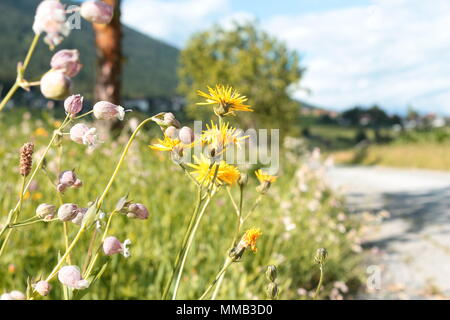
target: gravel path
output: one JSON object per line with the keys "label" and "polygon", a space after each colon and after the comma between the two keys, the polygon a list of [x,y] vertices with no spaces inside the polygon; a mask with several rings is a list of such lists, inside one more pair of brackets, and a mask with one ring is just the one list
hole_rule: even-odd
{"label": "gravel path", "polygon": [[361,293],[359,298],[372,299],[407,299],[450,298],[450,173],[421,170],[355,166],[353,167],[337,167],[327,172],[330,183],[337,188],[341,188],[347,198],[347,202],[351,210],[355,212],[369,211],[376,212],[383,210],[390,212],[390,217],[378,224],[370,227],[363,246],[368,254],[368,265],[376,266],[368,269],[370,275],[380,275],[381,282],[379,288]]}

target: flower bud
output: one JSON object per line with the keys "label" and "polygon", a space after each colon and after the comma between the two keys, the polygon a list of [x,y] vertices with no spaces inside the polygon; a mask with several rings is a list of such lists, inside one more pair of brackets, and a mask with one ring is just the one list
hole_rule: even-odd
{"label": "flower bud", "polygon": [[70,131],[70,136],[71,140],[77,143],[82,144],[88,145],[90,147],[95,147],[97,143],[98,138],[97,137],[95,128],[90,128],[86,125],[81,123],[78,123],[73,126]]}
{"label": "flower bud", "polygon": [[81,4],[80,12],[81,16],[88,21],[93,23],[106,24],[110,23],[112,19],[114,11],[114,8],[106,3],[101,1],[86,1]]}
{"label": "flower bud", "polygon": [[115,237],[114,236],[110,236],[105,239],[103,243],[103,250],[106,255],[111,255],[115,254],[120,253],[123,251],[122,243]]}
{"label": "flower bud", "polygon": [[61,71],[67,76],[71,78],[76,76],[81,70],[82,66],[79,60],[79,50],[69,50],[65,49],[59,51],[52,57],[50,65],[51,65],[52,69]]}
{"label": "flower bud", "polygon": [[62,100],[66,98],[70,95],[72,84],[71,79],[65,75],[62,71],[54,70],[48,72],[41,78],[40,85],[41,92],[46,98],[54,100]]}
{"label": "flower bud", "polygon": [[71,221],[75,224],[81,226],[83,219],[88,209],[86,208],[79,208],[76,215]]}
{"label": "flower bud", "polygon": [[268,299],[275,300],[277,298],[278,292],[278,285],[274,282],[270,282],[267,288],[266,292]]}
{"label": "flower bud", "polygon": [[191,144],[194,140],[194,133],[192,129],[186,126],[185,126],[181,128],[179,132],[179,137],[180,141],[184,144]]}
{"label": "flower bud", "polygon": [[78,188],[82,186],[83,184],[81,180],[80,179],[76,179],[73,185],[74,188]]}
{"label": "flower bud", "polygon": [[81,111],[83,107],[83,96],[82,96],[78,94],[77,95],[73,95],[68,97],[64,102],[64,106],[66,113],[71,115],[73,117]]}
{"label": "flower bud", "polygon": [[26,300],[26,296],[21,292],[17,290],[14,290],[8,293],[5,293],[1,295],[0,300]]}
{"label": "flower bud", "polygon": [[266,273],[266,277],[270,282],[274,282],[276,280],[277,276],[277,270],[276,266],[272,265],[269,265],[267,268]]}
{"label": "flower bud", "polygon": [[46,281],[41,280],[34,285],[34,289],[42,296],[47,296],[49,293],[51,289],[51,285]]}
{"label": "flower bud", "polygon": [[116,119],[123,120],[124,118],[125,112],[123,107],[104,101],[99,101],[101,102],[98,102],[94,105],[93,110],[94,115],[97,119],[104,120],[108,120],[118,118]]}
{"label": "flower bud", "polygon": [[171,139],[175,139],[178,138],[178,130],[177,128],[173,126],[169,126],[164,132],[165,135]]}
{"label": "flower bud", "polygon": [[74,184],[77,179],[76,175],[75,175],[74,171],[70,170],[65,170],[67,171],[63,171],[59,176],[59,184],[61,184],[70,187]]}
{"label": "flower bud", "polygon": [[238,184],[241,186],[245,186],[248,182],[248,174],[244,173],[240,173],[240,178],[239,176]]}
{"label": "flower bud", "polygon": [[60,220],[65,222],[74,219],[78,213],[78,206],[74,204],[70,203],[65,203],[67,204],[63,204],[58,210],[58,217]]}
{"label": "flower bud", "polygon": [[176,120],[175,116],[170,112],[164,114],[163,119],[164,119],[163,122],[165,126],[173,126],[177,128],[181,128],[179,127],[181,126],[178,120]]}
{"label": "flower bud", "polygon": [[58,278],[61,283],[66,286],[71,288],[80,290],[89,287],[89,282],[86,280],[82,279],[81,273],[79,268],[76,266],[71,265],[73,266],[65,266],[60,269],[58,273]]}
{"label": "flower bud", "polygon": [[127,216],[130,218],[145,219],[147,219],[149,215],[149,213],[147,209],[143,204],[138,203],[134,203],[129,205],[128,210]]}
{"label": "flower bud", "polygon": [[56,211],[56,207],[55,206],[50,204],[42,203],[36,209],[36,215],[40,218],[44,219],[45,218],[53,218],[54,215]]}
{"label": "flower bud", "polygon": [[48,45],[52,48],[57,45],[63,40],[63,36],[68,36],[70,32],[70,28],[66,21],[65,6],[58,1],[50,0],[43,0],[37,8],[35,17],[33,25],[33,30],[36,34],[40,34],[45,31],[47,34],[44,40]]}
{"label": "flower bud", "polygon": [[316,254],[314,258],[315,263],[320,264],[318,265],[322,265],[325,263],[328,256],[328,253],[326,249],[324,248],[319,248],[318,250],[317,248]]}

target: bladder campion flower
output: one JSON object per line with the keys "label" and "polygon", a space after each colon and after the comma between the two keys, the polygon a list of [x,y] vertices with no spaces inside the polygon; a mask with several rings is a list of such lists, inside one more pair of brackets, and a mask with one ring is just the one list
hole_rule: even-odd
{"label": "bladder campion flower", "polygon": [[67,76],[71,78],[76,76],[80,71],[82,67],[79,58],[80,55],[78,50],[74,49],[74,50],[63,49],[54,54],[51,60],[50,64],[52,69],[61,71]]}
{"label": "bladder campion flower", "polygon": [[131,243],[130,239],[126,239],[122,244],[119,240],[119,239],[113,236],[109,236],[104,240],[103,245],[103,250],[105,254],[106,255],[110,256],[115,254],[120,253],[125,257],[127,258],[131,255],[128,247]]}
{"label": "bladder campion flower", "polygon": [[49,293],[52,287],[47,281],[41,280],[34,285],[34,289],[42,296],[47,296]]}
{"label": "bladder campion flower", "polygon": [[83,18],[92,23],[107,24],[113,19],[114,8],[110,5],[102,1],[86,1],[81,4],[80,13]]}
{"label": "bladder campion flower", "polygon": [[123,107],[114,104],[106,101],[99,101],[94,105],[93,110],[94,115],[97,119],[101,120],[105,120],[118,119],[121,121],[123,120],[125,115],[125,111]]}
{"label": "bladder campion flower", "polygon": [[36,34],[40,34],[45,31],[47,34],[44,40],[50,47],[52,49],[63,41],[63,36],[68,36],[70,32],[70,28],[66,22],[66,17],[64,5],[58,1],[52,0],[46,0],[41,2],[37,8],[33,26],[33,30]]}
{"label": "bladder campion flower", "polygon": [[85,289],[90,286],[89,285],[89,281],[82,279],[81,273],[79,268],[77,266],[71,265],[73,266],[65,266],[60,269],[58,273],[58,278],[60,282],[66,286],[71,288],[80,290]]}
{"label": "bladder campion flower", "polygon": [[82,110],[83,106],[83,102],[84,98],[79,94],[75,95],[73,95],[68,97],[64,102],[64,106],[66,113],[67,113],[73,117]]}
{"label": "bladder campion flower", "polygon": [[253,111],[250,106],[244,104],[248,99],[230,86],[224,86],[219,84],[214,88],[208,87],[209,93],[205,93],[199,90],[196,92],[202,97],[206,98],[206,102],[197,103],[197,105],[212,105],[217,104],[214,108],[215,114],[219,116],[234,115],[234,111]]}
{"label": "bladder campion flower", "polygon": [[228,164],[223,160],[219,163],[215,163],[212,165],[211,160],[202,154],[201,153],[200,158],[194,155],[194,160],[196,164],[186,164],[190,167],[194,169],[192,172],[198,182],[208,184],[214,179],[215,173],[217,170],[217,174],[215,184],[218,185],[227,184],[231,185],[237,182],[240,176],[240,173],[237,167]]}
{"label": "bladder campion flower", "polygon": [[51,70],[44,75],[41,79],[40,84],[41,93],[48,99],[57,100],[63,100],[69,96],[71,92],[72,88],[72,83],[71,79],[67,76],[60,70]]}

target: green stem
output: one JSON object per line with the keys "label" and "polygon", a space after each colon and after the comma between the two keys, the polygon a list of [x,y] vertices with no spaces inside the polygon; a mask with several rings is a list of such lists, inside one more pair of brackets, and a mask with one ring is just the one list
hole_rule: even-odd
{"label": "green stem", "polygon": [[320,291],[322,285],[323,279],[323,265],[320,265],[320,277],[318,285],[316,291],[315,290],[314,300],[316,300]]}
{"label": "green stem", "polygon": [[0,104],[0,112],[1,112],[10,100],[20,86],[20,83],[23,78],[23,74],[24,74],[28,66],[34,52],[40,36],[40,34],[36,34],[34,37],[32,42],[30,46],[23,64],[18,72],[17,78],[16,81]]}
{"label": "green stem", "polygon": [[184,251],[177,277],[175,284],[174,291],[172,296],[172,300],[175,300],[177,295],[178,290],[180,283],[186,260],[190,250],[201,220],[213,196],[213,194],[207,198],[207,199],[204,204],[202,209],[200,212],[190,233],[189,238]]}
{"label": "green stem", "polygon": [[[243,195],[244,187],[240,185],[240,191],[239,208],[235,203],[231,193],[230,188],[227,188],[228,193],[230,198],[234,205],[237,212],[237,219],[236,228],[232,243],[230,247],[230,250],[234,248],[236,245],[238,239],[243,222],[242,217]],[[219,278],[216,286],[211,297],[211,300],[215,300],[220,290],[220,288],[222,284],[225,277],[226,272],[224,272]],[[228,253],[227,253],[224,264],[225,265],[229,258],[228,257]]]}
{"label": "green stem", "polygon": [[217,275],[216,276],[212,283],[210,284],[206,290],[201,296],[199,299],[200,300],[204,300],[209,293],[222,276],[226,271],[233,261],[231,258],[228,258],[224,265]]}
{"label": "green stem", "polygon": [[161,300],[167,299],[168,294],[174,278],[176,272],[180,266],[181,258],[185,249],[186,244],[188,240],[193,226],[199,210],[202,200],[201,196],[202,194],[202,189],[199,185],[197,192],[197,198],[195,207],[190,219],[188,226],[185,232],[181,246],[179,250],[169,279],[164,289]]}
{"label": "green stem", "polygon": [[[5,230],[12,220],[14,224],[15,223],[16,223],[19,217],[22,206],[23,201],[25,184],[26,178],[25,176],[22,176],[22,181],[21,185],[19,201],[18,205],[18,209],[14,211],[9,215],[7,224],[4,228]],[[14,229],[10,228],[7,233],[5,238],[0,249],[0,256],[2,255],[5,249]]]}

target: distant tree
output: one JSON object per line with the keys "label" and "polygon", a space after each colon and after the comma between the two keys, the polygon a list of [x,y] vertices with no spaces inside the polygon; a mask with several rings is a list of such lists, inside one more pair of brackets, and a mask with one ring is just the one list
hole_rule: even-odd
{"label": "distant tree", "polygon": [[[283,128],[282,133],[286,133],[287,129],[292,128],[299,115],[299,105],[289,97],[289,91],[293,89],[293,85],[298,84],[303,73],[303,69],[299,64],[299,56],[295,51],[291,51],[281,42],[261,30],[254,24],[250,23],[242,25],[236,24],[232,30],[222,28],[217,26],[208,31],[198,33],[191,38],[186,47],[181,53],[179,73],[180,82],[179,87],[179,92],[187,96],[188,102],[188,115],[199,117],[202,107],[195,106],[195,103],[201,100],[196,94],[196,89],[205,90],[207,85],[212,86],[218,84],[231,85],[249,98],[248,103],[253,106],[255,111],[251,113],[240,113],[237,119],[243,126],[252,126],[257,122],[269,128]],[[202,113],[205,118],[212,113]]]}

